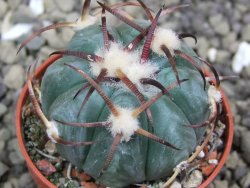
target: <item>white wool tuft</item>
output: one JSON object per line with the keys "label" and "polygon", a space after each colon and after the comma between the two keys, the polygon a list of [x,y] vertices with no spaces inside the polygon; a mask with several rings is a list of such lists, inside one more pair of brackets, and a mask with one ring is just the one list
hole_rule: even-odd
{"label": "white wool tuft", "polygon": [[169,49],[172,54],[174,49],[175,50],[176,50],[180,49],[181,43],[181,42],[177,35],[174,31],[170,29],[166,29],[158,27],[155,31],[154,36],[151,47],[152,51],[153,51],[159,55],[165,56],[164,55],[166,54],[162,51],[161,46],[164,45]]}
{"label": "white wool tuft", "polygon": [[148,78],[152,77],[152,76],[158,69],[158,67],[149,62],[144,64],[135,63],[131,64],[128,68],[129,69],[126,69],[125,73],[130,80],[137,85],[140,85],[140,79],[143,78]]}
{"label": "white wool tuft", "polygon": [[216,88],[215,86],[211,85],[210,87],[209,85],[208,93],[209,99],[214,99],[217,103],[221,102],[222,98],[221,92],[217,89]]}
{"label": "white wool tuft", "polygon": [[117,77],[116,72],[119,68],[134,84],[140,85],[140,79],[143,78],[148,78],[152,76],[158,69],[159,68],[154,65],[153,65],[149,62],[148,62],[144,64],[140,64],[140,59],[141,55],[140,51],[134,51],[130,52],[124,51],[122,45],[121,45],[117,43],[111,43],[110,47],[111,48],[107,51],[103,49],[99,49],[96,53],[96,55],[103,57],[104,61],[102,62],[92,63],[90,64],[93,75],[98,76],[103,68],[107,69],[108,74],[107,76],[113,77]]}
{"label": "white wool tuft", "polygon": [[88,15],[88,18],[82,21],[80,18],[76,21],[76,26],[74,27],[74,31],[75,30],[77,31],[85,28],[96,23],[97,19],[96,17]]}
{"label": "white wool tuft", "polygon": [[131,137],[134,133],[139,127],[139,123],[138,119],[133,117],[132,112],[133,114],[133,110],[129,109],[121,108],[122,107],[117,107],[117,108],[119,112],[119,116],[117,117],[115,117],[112,113],[109,117],[109,121],[111,122],[111,127],[110,125],[109,129],[114,138],[117,134],[122,134],[122,140],[120,141],[124,141],[128,142],[131,138]]}
{"label": "white wool tuft", "polygon": [[52,121],[49,122],[50,127],[46,129],[47,135],[51,141],[53,141],[54,143],[58,143],[57,142],[54,138],[54,137],[58,137],[59,135],[56,122]]}

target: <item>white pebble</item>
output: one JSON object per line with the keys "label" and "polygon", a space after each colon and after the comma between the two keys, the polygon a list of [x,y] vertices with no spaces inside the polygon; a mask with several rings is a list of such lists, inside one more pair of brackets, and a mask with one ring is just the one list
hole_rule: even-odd
{"label": "white pebble", "polygon": [[243,43],[240,43],[238,50],[235,55],[233,59],[232,66],[234,72],[236,73],[240,73],[244,67],[249,66],[250,64],[250,44],[246,42],[241,42]]}

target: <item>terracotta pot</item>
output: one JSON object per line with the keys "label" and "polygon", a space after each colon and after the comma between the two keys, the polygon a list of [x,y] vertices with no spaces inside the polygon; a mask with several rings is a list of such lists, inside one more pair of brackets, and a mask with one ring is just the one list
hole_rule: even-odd
{"label": "terracotta pot", "polygon": [[[28,96],[28,91],[27,84],[26,84],[23,89],[19,98],[16,109],[16,131],[17,137],[21,151],[24,157],[31,175],[39,188],[55,188],[56,186],[54,185],[45,178],[37,168],[30,158],[26,150],[25,146],[25,142],[22,130],[22,107],[24,106],[26,99]],[[222,120],[226,125],[227,126],[223,137],[225,145],[225,147],[221,157],[218,164],[210,175],[199,187],[200,188],[204,188],[208,186],[214,179],[218,174],[222,168],[226,160],[226,159],[230,152],[233,139],[233,120],[231,110],[229,105],[228,100],[224,94],[223,90],[222,92],[222,96],[223,112],[223,116]],[[61,55],[54,55],[46,60],[37,70],[35,74],[35,78],[41,78],[43,75],[48,66],[54,62],[58,59],[62,57]]]}

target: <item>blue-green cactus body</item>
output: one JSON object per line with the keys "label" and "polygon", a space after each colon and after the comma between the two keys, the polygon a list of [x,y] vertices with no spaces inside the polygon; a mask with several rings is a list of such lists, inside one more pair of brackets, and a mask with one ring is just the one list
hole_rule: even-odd
{"label": "blue-green cactus body", "polygon": [[[153,116],[154,128],[149,126],[145,113],[142,113],[139,118],[140,123],[140,127],[150,132],[171,143],[181,150],[176,150],[165,146],[141,136],[137,135],[133,135],[130,141],[119,144],[111,163],[104,175],[99,179],[102,184],[112,187],[123,187],[127,185],[141,182],[147,180],[155,180],[171,174],[175,166],[182,161],[187,159],[188,157],[199,143],[204,133],[204,128],[196,129],[191,128],[187,125],[196,124],[205,121],[209,115],[209,105],[207,91],[204,91],[204,85],[200,73],[186,61],[179,57],[175,57],[175,59],[180,79],[190,79],[170,91],[173,97],[173,101],[167,96],[162,97],[150,107]],[[88,90],[84,92],[73,101],[73,97],[86,80],[64,65],[64,63],[72,64],[92,76],[89,66],[89,62],[75,57],[63,57],[48,68],[42,80],[42,104],[43,110],[49,119],[61,120],[65,122],[88,122],[107,121],[110,111],[103,100],[95,90],[78,118],[77,115],[83,100]],[[98,141],[94,145],[82,147],[57,145],[58,152],[73,164],[82,169],[93,177],[97,178],[106,159],[114,138],[106,128],[85,128],[71,127],[63,125],[58,125],[59,133],[62,138],[66,140],[77,141]],[[77,32],[68,45],[68,50],[80,50],[89,53],[94,54],[98,49],[103,47],[103,35],[98,25],[94,25]],[[99,85],[116,106],[131,108],[135,108],[141,105],[133,93],[123,87],[114,87],[104,83]],[[155,78],[166,87],[172,83],[176,82],[176,78],[166,57],[161,57],[151,52],[150,61],[158,65],[160,71]],[[124,46],[140,33],[136,31],[125,24],[111,30],[110,31],[117,41],[124,44]],[[195,55],[193,51],[183,43],[181,50],[192,56]],[[160,91],[155,89],[142,94],[148,99]]]}

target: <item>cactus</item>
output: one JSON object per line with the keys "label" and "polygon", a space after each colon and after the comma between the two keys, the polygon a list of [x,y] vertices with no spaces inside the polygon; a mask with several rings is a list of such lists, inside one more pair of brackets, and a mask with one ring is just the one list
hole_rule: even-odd
{"label": "cactus", "polygon": [[[47,30],[64,27],[72,27],[76,29],[76,33],[67,45],[66,50],[56,51],[50,55],[63,54],[62,58],[50,65],[41,81],[41,109],[33,89],[32,74],[28,80],[29,92],[38,115],[44,122],[48,137],[57,144],[58,153],[74,165],[83,170],[101,184],[112,187],[121,187],[145,181],[157,180],[170,175],[178,164],[187,159],[201,142],[206,129],[204,125],[208,124],[216,119],[217,108],[216,103],[220,102],[221,96],[218,90],[220,82],[219,77],[215,69],[207,62],[198,57],[194,51],[182,41],[184,37],[193,37],[196,43],[196,37],[187,33],[178,34],[169,29],[163,28],[157,25],[159,18],[187,5],[182,5],[160,9],[154,17],[152,12],[142,1],[126,3],[118,3],[111,6],[98,2],[101,9],[101,17],[89,15],[90,0],[85,0],[81,17],[77,22],[67,22],[55,24],[42,29],[35,33],[22,44],[18,52],[36,36]],[[117,8],[128,5],[140,6],[146,11],[147,20],[133,20]],[[109,26],[105,19],[107,11],[122,21],[118,26]],[[214,72],[215,86],[206,80],[203,64]]]}

